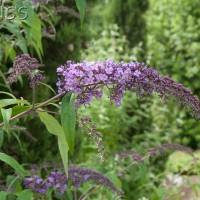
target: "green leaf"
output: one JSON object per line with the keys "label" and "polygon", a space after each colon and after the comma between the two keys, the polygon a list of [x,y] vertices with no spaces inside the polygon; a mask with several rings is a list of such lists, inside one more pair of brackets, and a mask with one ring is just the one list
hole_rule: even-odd
{"label": "green leaf", "polygon": [[0,128],[0,149],[1,149],[4,139],[4,133]]}
{"label": "green leaf", "polygon": [[17,12],[18,10],[17,14],[18,18],[23,22],[24,21],[29,21],[27,22],[32,23],[33,13],[34,15],[34,10],[32,4],[29,0],[15,0],[16,8]]}
{"label": "green leaf", "polygon": [[61,122],[65,135],[67,142],[69,146],[69,150],[73,155],[74,148],[75,132],[76,120],[75,103],[75,97],[74,93],[69,92],[63,97],[61,107]]}
{"label": "green leaf", "polygon": [[33,194],[29,189],[25,189],[27,190],[24,190],[18,194],[18,196],[17,200],[32,200],[33,196]]}
{"label": "green leaf", "polygon": [[10,96],[14,98],[12,99],[16,99],[16,97],[12,94],[8,92],[0,91],[0,94],[5,94]]}
{"label": "green leaf", "polygon": [[9,165],[18,173],[22,176],[25,176],[29,174],[25,171],[25,170],[15,159],[8,155],[0,152],[0,160],[8,164]]}
{"label": "green leaf", "polygon": [[33,39],[36,43],[38,50],[39,48],[40,54],[40,55],[37,56],[41,57],[41,53],[42,55],[43,54],[42,43],[41,26],[41,22],[37,15],[35,14],[34,13],[33,18],[31,32]]}
{"label": "green leaf", "polygon": [[8,132],[9,124],[10,119],[12,114],[12,108],[6,109],[2,108],[1,111],[3,118],[4,126],[6,131]]}
{"label": "green leaf", "polygon": [[16,104],[21,104],[19,103],[29,105],[31,104],[29,102],[25,100],[13,99],[2,99],[4,100],[0,100],[0,109],[9,105]]}
{"label": "green leaf", "polygon": [[29,107],[27,106],[17,105],[13,107],[12,110],[12,116],[14,116],[23,112],[29,109]]}
{"label": "green leaf", "polygon": [[26,41],[23,37],[19,37],[16,43],[17,46],[21,49],[23,53],[28,53],[28,51]]}
{"label": "green leaf", "polygon": [[[21,113],[29,109],[29,108],[30,107],[26,106],[17,105],[13,107],[12,110],[12,117]],[[3,117],[1,113],[0,114],[0,121],[3,121]]]}
{"label": "green leaf", "polygon": [[52,134],[57,136],[60,137],[65,140],[64,133],[64,131],[62,127],[58,121],[51,115],[44,111],[44,112],[40,110],[40,112],[38,109],[37,113],[39,114],[40,119],[45,125],[49,133],[50,132]]}
{"label": "green leaf", "polygon": [[83,24],[85,13],[86,4],[86,0],[75,0],[76,2],[77,7],[80,15],[81,25]]}
{"label": "green leaf", "polygon": [[3,191],[1,191],[0,194],[0,200],[6,200],[7,193]]}
{"label": "green leaf", "polygon": [[66,140],[64,131],[62,127],[58,121],[51,115],[45,112],[41,112],[41,111],[42,110],[38,111],[39,116],[41,120],[45,125],[48,131],[52,134],[57,136],[58,138],[58,144],[61,157],[64,167],[66,175],[68,176],[68,144]]}
{"label": "green leaf", "polygon": [[68,152],[69,148],[68,150],[68,145],[66,140],[62,140],[62,138],[58,137],[58,145],[60,153],[63,163],[66,175],[68,178]]}

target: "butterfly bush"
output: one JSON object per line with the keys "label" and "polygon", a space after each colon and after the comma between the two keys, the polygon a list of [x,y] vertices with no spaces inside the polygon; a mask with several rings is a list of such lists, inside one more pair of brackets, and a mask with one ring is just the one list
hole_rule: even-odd
{"label": "butterfly bush", "polygon": [[119,195],[123,195],[123,191],[120,190],[116,188],[114,184],[105,176],[100,173],[93,171],[93,170],[74,167],[70,167],[68,170],[68,176],[67,178],[64,172],[54,171],[50,173],[45,180],[41,178],[38,176],[36,176],[25,178],[24,182],[24,186],[38,193],[45,194],[49,188],[52,188],[58,192],[62,193],[63,194],[67,189],[69,184],[72,184],[75,188],[79,188],[84,182],[93,181],[94,183],[102,185],[114,191]]}
{"label": "butterfly bush", "polygon": [[174,97],[174,100],[178,102],[180,106],[188,108],[191,112],[194,115],[200,120],[200,101],[194,96],[190,90],[186,88],[180,83],[176,83],[173,79],[168,76],[161,76],[159,72],[153,68],[147,66],[143,63],[135,62],[128,62],[130,63],[121,62],[117,63],[112,60],[104,60],[106,61],[89,62],[83,61],[79,63],[71,61],[67,61],[66,64],[57,68],[57,72],[59,76],[59,79],[57,83],[59,93],[73,91],[77,96],[76,106],[80,106],[82,104],[88,104],[92,101],[92,97],[101,98],[103,93],[102,86],[106,86],[109,91],[109,97],[111,102],[115,102],[117,106],[120,106],[123,96],[126,90],[135,91],[137,95],[142,97],[145,94],[151,94],[154,92],[158,93],[161,99],[165,100],[171,97]]}
{"label": "butterfly bush", "polygon": [[7,80],[9,84],[11,84],[17,81],[18,77],[22,75],[28,75],[30,82],[30,87],[32,87],[40,82],[44,80],[44,78],[41,73],[40,73],[38,69],[39,65],[37,59],[33,58],[28,54],[24,54],[17,56],[14,61],[13,66],[13,67],[12,71]]}

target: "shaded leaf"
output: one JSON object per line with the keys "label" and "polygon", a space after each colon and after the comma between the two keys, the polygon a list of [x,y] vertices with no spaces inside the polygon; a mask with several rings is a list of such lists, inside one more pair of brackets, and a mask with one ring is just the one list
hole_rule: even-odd
{"label": "shaded leaf", "polygon": [[39,116],[41,120],[45,125],[48,131],[52,134],[57,136],[58,138],[58,144],[61,157],[64,167],[66,175],[68,175],[68,144],[66,140],[64,131],[62,127],[58,121],[51,115],[45,112],[38,112]]}
{"label": "shaded leaf", "polygon": [[6,200],[7,193],[3,191],[1,191],[0,194],[0,199],[2,200]]}
{"label": "shaded leaf", "polygon": [[25,100],[13,99],[2,99],[4,100],[0,100],[0,108],[6,107],[6,106],[14,104],[21,104],[19,103],[29,105],[31,104],[29,102]]}
{"label": "shaded leaf", "polygon": [[1,153],[0,151],[0,160],[6,163],[12,167],[13,169],[22,176],[25,176],[29,174],[25,171],[25,170],[15,159],[8,155],[4,153]]}
{"label": "shaded leaf", "polygon": [[63,163],[66,175],[68,178],[68,145],[66,140],[62,140],[62,138],[58,137],[58,145],[60,153]]}
{"label": "shaded leaf", "polygon": [[65,135],[67,142],[69,146],[69,150],[73,155],[74,148],[75,132],[76,120],[75,103],[75,97],[74,93],[69,92],[63,97],[61,107],[61,122]]}
{"label": "shaded leaf", "polygon": [[8,133],[9,122],[12,114],[12,108],[6,109],[2,108],[1,111],[3,119],[5,129]]}
{"label": "shaded leaf", "polygon": [[75,0],[76,2],[77,7],[80,15],[81,24],[83,24],[85,13],[86,4],[86,0]]}
{"label": "shaded leaf", "polygon": [[28,189],[26,189],[24,190],[18,194],[18,196],[17,200],[32,200],[33,196],[33,193]]}

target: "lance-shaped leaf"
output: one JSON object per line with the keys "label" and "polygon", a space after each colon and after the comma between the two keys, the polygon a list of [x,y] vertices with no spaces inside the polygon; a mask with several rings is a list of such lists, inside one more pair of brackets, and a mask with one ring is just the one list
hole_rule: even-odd
{"label": "lance-shaped leaf", "polygon": [[65,137],[66,137],[69,148],[70,153],[74,154],[73,153],[74,149],[75,131],[76,121],[75,102],[75,97],[74,93],[70,92],[63,97],[61,107],[61,122],[63,129],[65,133]]}
{"label": "lance-shaped leaf", "polygon": [[75,0],[76,2],[76,3],[80,16],[81,26],[83,24],[85,13],[86,4],[86,0]]}
{"label": "lance-shaped leaf", "polygon": [[30,105],[30,103],[29,102],[25,100],[13,99],[4,99],[0,100],[0,108],[7,107],[5,106],[16,104],[23,104]]}
{"label": "lance-shaped leaf", "polygon": [[41,111],[38,111],[39,116],[41,120],[45,125],[48,131],[52,134],[57,136],[58,138],[58,144],[60,153],[64,167],[66,175],[68,175],[68,144],[66,140],[64,131],[62,127],[58,121],[51,115],[45,112],[40,112],[43,110],[39,110]]}
{"label": "lance-shaped leaf", "polygon": [[0,151],[0,160],[6,163],[12,167],[19,175],[23,176],[27,176],[28,175],[28,171],[27,173],[24,168],[13,158],[10,156],[4,153],[1,153]]}
{"label": "lance-shaped leaf", "polygon": [[66,140],[64,140],[60,137],[58,137],[58,145],[60,153],[63,163],[66,175],[68,178],[68,149],[69,151],[68,145]]}
{"label": "lance-shaped leaf", "polygon": [[1,112],[3,119],[5,129],[8,133],[9,122],[12,114],[12,108],[6,109],[3,108],[2,107]]}

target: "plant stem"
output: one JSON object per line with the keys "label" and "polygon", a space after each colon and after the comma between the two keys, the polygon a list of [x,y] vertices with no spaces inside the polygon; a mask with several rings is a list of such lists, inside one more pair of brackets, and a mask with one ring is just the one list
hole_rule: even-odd
{"label": "plant stem", "polygon": [[77,200],[77,192],[75,186],[73,190],[74,192],[74,200]]}
{"label": "plant stem", "polygon": [[[26,115],[40,108],[41,108],[54,100],[59,98],[63,96],[65,93],[64,91],[63,93],[57,94],[57,95],[42,103],[37,106],[35,106],[33,110],[33,108],[31,108],[19,114],[14,116],[11,118],[10,117],[10,121],[13,121]],[[5,124],[3,123],[1,123],[0,126],[1,127]]]}

